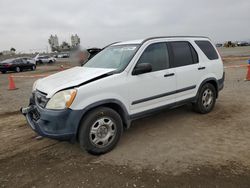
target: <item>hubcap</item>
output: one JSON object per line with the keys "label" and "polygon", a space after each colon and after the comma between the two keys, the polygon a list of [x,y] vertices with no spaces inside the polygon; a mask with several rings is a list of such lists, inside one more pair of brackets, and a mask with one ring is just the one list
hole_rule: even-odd
{"label": "hubcap", "polygon": [[90,135],[90,140],[93,145],[100,148],[105,147],[110,144],[113,140],[115,136],[116,132],[116,126],[114,122],[109,118],[108,117],[104,117],[99,119],[91,126],[89,137]]}
{"label": "hubcap", "polygon": [[213,97],[213,93],[211,89],[206,89],[203,94],[202,98],[202,102],[203,106],[207,109],[209,109],[213,103],[213,99],[214,101]]}
{"label": "hubcap", "polygon": [[18,67],[16,67],[16,72],[20,72],[20,68]]}

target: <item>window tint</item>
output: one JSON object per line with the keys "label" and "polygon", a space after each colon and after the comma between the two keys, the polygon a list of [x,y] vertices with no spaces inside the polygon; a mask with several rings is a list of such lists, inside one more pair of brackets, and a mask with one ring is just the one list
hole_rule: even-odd
{"label": "window tint", "polygon": [[217,53],[212,44],[208,41],[195,41],[195,42],[207,57],[208,59],[213,60],[217,59],[219,58]]}
{"label": "window tint", "polygon": [[143,53],[138,62],[138,64],[143,63],[150,63],[152,66],[152,71],[156,71],[163,70],[169,68],[169,59],[167,47],[166,43],[157,43],[149,45]]}
{"label": "window tint", "polygon": [[23,62],[19,59],[18,59],[14,61],[16,62],[15,63],[19,64]]}
{"label": "window tint", "polygon": [[177,67],[189,65],[196,63],[198,63],[198,57],[197,53],[190,43],[188,42],[176,41],[178,42],[170,42],[170,45],[172,49],[173,57],[173,63],[172,67]]}

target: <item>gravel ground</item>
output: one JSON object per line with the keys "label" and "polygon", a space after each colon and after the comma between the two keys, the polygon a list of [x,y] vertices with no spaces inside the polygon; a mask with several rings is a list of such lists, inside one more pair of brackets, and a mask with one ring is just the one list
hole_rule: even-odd
{"label": "gravel ground", "polygon": [[[40,140],[35,139],[36,135],[27,125],[23,116],[18,112],[20,107],[27,105],[32,85],[35,79],[25,78],[15,78],[16,85],[19,89],[12,91],[8,91],[8,75],[0,75],[0,96],[1,100],[0,113],[0,186],[5,187],[112,187],[214,187],[250,187],[250,115],[250,82],[244,81],[246,74],[246,68],[225,68],[226,73],[225,88],[221,93],[213,112],[206,115],[195,114],[188,105],[172,110],[166,110],[154,116],[135,121],[130,129],[126,131],[118,145],[112,152],[98,157],[90,155],[79,149],[79,145],[66,142],[60,142],[44,138]],[[50,74],[59,70],[59,65],[38,67],[37,72],[24,72],[16,75]],[[237,57],[224,57],[226,60],[225,65],[237,65],[245,63],[247,58]],[[232,55],[237,56],[239,51]]]}

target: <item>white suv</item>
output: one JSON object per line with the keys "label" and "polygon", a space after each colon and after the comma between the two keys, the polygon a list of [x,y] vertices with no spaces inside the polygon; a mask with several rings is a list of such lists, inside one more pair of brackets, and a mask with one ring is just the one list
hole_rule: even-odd
{"label": "white suv", "polygon": [[46,137],[65,140],[76,140],[80,142],[80,146],[93,154],[103,154],[113,149],[118,142],[122,134],[123,130],[130,127],[131,121],[154,113],[165,108],[171,108],[188,103],[192,103],[196,112],[204,114],[210,112],[214,107],[219,91],[223,88],[224,82],[224,73],[222,60],[216,49],[207,37],[158,37],[147,39],[116,43],[106,48],[90,60],[82,67],[77,67],[61,72],[52,75],[34,82],[33,93],[31,98],[29,107],[21,109],[32,129],[41,135]]}

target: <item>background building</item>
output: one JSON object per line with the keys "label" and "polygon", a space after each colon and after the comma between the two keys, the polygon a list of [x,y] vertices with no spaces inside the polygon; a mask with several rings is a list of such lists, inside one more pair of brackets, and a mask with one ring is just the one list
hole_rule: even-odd
{"label": "background building", "polygon": [[51,49],[52,52],[57,51],[58,51],[59,45],[59,43],[57,35],[53,36],[54,35],[51,35],[48,41],[50,45]]}
{"label": "background building", "polygon": [[71,44],[73,48],[79,46],[80,44],[80,39],[76,33],[75,35],[71,35]]}
{"label": "background building", "polygon": [[57,35],[51,35],[49,39],[48,40],[48,41],[50,45],[52,53],[53,52],[62,52],[75,50],[79,48],[80,44],[80,39],[78,35],[76,33],[75,35],[71,35],[71,44],[65,41],[63,41],[60,45],[59,42]]}

